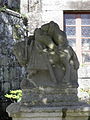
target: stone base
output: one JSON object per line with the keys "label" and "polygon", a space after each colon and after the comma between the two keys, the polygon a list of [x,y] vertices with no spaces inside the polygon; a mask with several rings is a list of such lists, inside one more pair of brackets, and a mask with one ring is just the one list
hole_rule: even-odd
{"label": "stone base", "polygon": [[77,92],[77,88],[68,87],[66,88],[62,88],[58,86],[56,87],[40,87],[29,89],[25,89],[21,90],[23,91],[23,96],[21,102],[22,105],[26,105],[27,103],[27,106],[36,107],[36,106],[39,107],[58,107],[65,106],[69,106],[73,105],[72,106],[80,105],[82,104],[78,102]]}
{"label": "stone base", "polygon": [[13,119],[14,120],[90,120],[90,106],[71,106],[63,107],[65,106],[61,107],[40,107],[42,108],[37,107],[32,108],[25,106],[20,106],[19,104],[15,103],[7,107],[7,111],[9,114]]}

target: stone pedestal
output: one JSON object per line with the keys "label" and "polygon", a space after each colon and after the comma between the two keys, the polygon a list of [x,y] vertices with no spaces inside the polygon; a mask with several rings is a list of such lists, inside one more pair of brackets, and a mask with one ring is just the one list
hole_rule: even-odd
{"label": "stone pedestal", "polygon": [[48,88],[43,88],[25,89],[23,91],[23,95],[22,99],[20,103],[14,103],[7,107],[7,111],[9,115],[9,116],[13,118],[13,120],[90,120],[90,105],[83,103],[79,102],[77,97],[76,94],[77,92],[75,88],[67,88],[61,89],[57,87],[58,88],[46,87]]}
{"label": "stone pedestal", "polygon": [[78,102],[77,92],[77,88],[67,87],[65,87],[67,88],[58,86],[56,87],[40,87],[29,89],[25,89],[21,90],[23,91],[23,94],[21,102],[22,105],[25,105],[33,107],[54,107],[69,106],[75,106],[79,104],[79,105],[82,104]]}
{"label": "stone pedestal", "polygon": [[13,119],[14,120],[90,120],[90,106],[70,106],[64,107],[66,106],[60,107],[35,107],[33,108],[25,106],[20,105],[16,103],[12,104],[7,108],[7,110],[9,114]]}

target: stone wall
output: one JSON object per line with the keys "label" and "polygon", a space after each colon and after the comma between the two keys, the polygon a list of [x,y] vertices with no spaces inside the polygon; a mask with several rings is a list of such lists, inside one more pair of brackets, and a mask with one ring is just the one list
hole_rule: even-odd
{"label": "stone wall", "polygon": [[21,0],[20,7],[20,11],[22,14],[26,14],[28,16],[29,22],[29,30],[31,34],[32,34],[35,28],[40,26],[45,23],[52,21],[52,20],[56,22],[57,24],[58,22],[58,24],[63,31],[63,29],[64,25],[62,24],[64,23],[63,16],[64,11],[73,10],[80,10],[78,11],[85,10],[90,10],[90,0],[76,0],[78,1],[74,0]]}
{"label": "stone wall", "polygon": [[22,36],[22,40],[23,39],[23,35],[21,35],[20,36],[19,30],[18,33],[19,33],[18,37],[16,33],[15,32],[17,26],[17,30],[21,28],[19,26],[23,27],[22,19],[21,18],[19,14],[12,11],[8,9],[6,11],[0,12],[0,91],[8,92],[8,90],[15,89],[19,89],[20,87],[20,81],[21,81],[23,77],[22,72],[22,70],[15,57],[13,54],[13,51],[12,51],[14,43],[18,40],[20,41]]}
{"label": "stone wall", "polygon": [[42,24],[42,0],[21,0],[20,9],[21,14],[23,14],[27,16],[28,20],[28,25],[29,25],[28,29],[30,34],[34,34],[33,33],[35,29],[36,28],[41,26]]}

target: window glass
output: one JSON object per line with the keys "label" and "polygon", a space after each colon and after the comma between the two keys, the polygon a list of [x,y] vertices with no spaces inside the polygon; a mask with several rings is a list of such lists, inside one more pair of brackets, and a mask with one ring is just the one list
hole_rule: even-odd
{"label": "window glass", "polygon": [[78,58],[81,64],[84,63],[90,63],[90,14],[88,13],[89,14],[82,13],[78,13],[74,14],[76,13],[72,14],[73,13],[69,14],[68,13],[64,15],[65,25],[65,30],[68,40],[70,47],[71,45],[73,49],[77,52]]}
{"label": "window glass", "polygon": [[90,53],[88,52],[83,52],[82,55],[82,61],[83,63],[88,62],[90,62]]}
{"label": "window glass", "polygon": [[75,36],[76,34],[76,28],[72,26],[66,26],[65,33],[66,31],[67,36]]}
{"label": "window glass", "polygon": [[76,50],[76,39],[73,38],[71,39],[68,38],[69,45],[75,50]]}
{"label": "window glass", "polygon": [[84,25],[90,25],[90,14],[81,14],[81,24]]}
{"label": "window glass", "polygon": [[82,49],[85,50],[90,50],[90,39],[82,39]]}
{"label": "window glass", "polygon": [[85,27],[81,27],[81,33],[82,37],[90,37],[90,27],[88,26],[83,26]]}
{"label": "window glass", "polygon": [[65,25],[75,25],[76,24],[75,21],[75,14],[65,14]]}

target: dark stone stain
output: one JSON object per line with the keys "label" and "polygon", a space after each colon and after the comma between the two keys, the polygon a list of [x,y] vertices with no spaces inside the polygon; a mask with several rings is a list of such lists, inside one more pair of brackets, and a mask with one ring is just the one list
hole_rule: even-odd
{"label": "dark stone stain", "polygon": [[[4,94],[6,94],[9,90],[20,89],[20,83],[24,77],[24,72],[22,72],[22,68],[18,62],[14,54],[13,53],[13,47],[15,43],[16,39],[15,37],[14,39],[14,35],[13,32],[15,28],[14,24],[15,25],[22,26],[20,27],[21,28],[17,27],[18,31],[19,34],[21,30],[24,31],[23,27],[24,25],[22,19],[22,18],[17,17],[17,13],[16,16],[14,12],[11,12],[13,13],[7,11],[5,12],[1,12],[0,15],[0,92]],[[24,35],[21,36],[24,38]],[[1,94],[0,95],[1,97]]]}
{"label": "dark stone stain", "polygon": [[89,115],[88,120],[90,120],[90,116]]}
{"label": "dark stone stain", "polygon": [[65,119],[67,115],[67,108],[63,108],[62,111],[62,120],[66,120]]}

